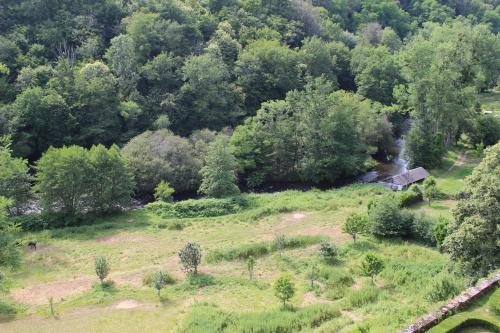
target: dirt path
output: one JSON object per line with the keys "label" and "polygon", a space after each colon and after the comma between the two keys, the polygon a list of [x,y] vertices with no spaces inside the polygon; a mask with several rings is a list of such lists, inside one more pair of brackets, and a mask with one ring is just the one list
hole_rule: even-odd
{"label": "dirt path", "polygon": [[454,164],[449,167],[444,174],[448,174],[449,173],[455,168],[459,166],[463,166],[465,163],[467,159],[467,151],[463,152],[462,152],[459,157],[455,160]]}

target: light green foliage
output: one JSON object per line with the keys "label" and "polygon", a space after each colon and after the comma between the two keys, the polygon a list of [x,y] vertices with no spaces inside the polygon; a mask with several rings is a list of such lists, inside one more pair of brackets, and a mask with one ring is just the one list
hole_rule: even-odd
{"label": "light green foliage", "polygon": [[9,146],[3,146],[0,142],[0,196],[8,198],[12,200],[10,208],[14,213],[19,213],[27,202],[31,197],[31,183],[32,178],[29,173],[28,165],[26,160],[19,158],[12,157],[12,152]]}
{"label": "light green foliage", "polygon": [[318,279],[319,275],[319,269],[318,265],[314,263],[310,263],[308,266],[306,275],[310,282],[310,287],[313,288],[314,288],[314,282]]}
{"label": "light green foliage", "polygon": [[173,199],[172,196],[175,191],[168,183],[162,180],[157,186],[156,186],[154,195],[156,200],[159,200],[165,202],[172,202]]}
{"label": "light green foliage", "polygon": [[99,279],[101,283],[101,285],[104,285],[104,281],[108,275],[110,271],[110,266],[106,257],[102,256],[98,256],[94,258],[94,267],[96,274]]}
{"label": "light green foliage", "polygon": [[201,251],[201,247],[197,243],[189,242],[180,250],[179,254],[178,254],[184,269],[186,271],[195,275],[199,274],[198,273],[198,267],[201,262],[202,255]]}
{"label": "light green foliage", "polygon": [[213,198],[197,199],[191,199],[179,201],[172,203],[158,201],[149,204],[145,207],[156,215],[163,218],[182,218],[205,217],[213,217],[237,213],[245,207],[247,203],[245,199],[240,197],[230,197],[232,198],[217,199]]}
{"label": "light green foliage", "polygon": [[428,202],[430,206],[431,204],[431,200],[435,199],[439,196],[439,191],[437,187],[436,179],[434,177],[430,176],[424,180],[423,185],[423,196]]}
{"label": "light green foliage", "polygon": [[46,213],[61,213],[70,217],[74,217],[87,213],[94,212],[102,214],[126,207],[129,205],[134,185],[132,174],[129,169],[117,146],[106,149],[103,145],[94,146],[89,150],[76,146],[49,149],[36,164],[36,184],[35,189],[40,196],[42,206]]}
{"label": "light green foliage", "polygon": [[361,264],[361,272],[366,276],[372,277],[371,278],[373,284],[374,281],[374,277],[380,273],[384,268],[384,264],[383,260],[373,253],[367,253],[363,260]]}
{"label": "light green foliage", "polygon": [[346,233],[352,236],[354,242],[356,242],[357,235],[363,234],[369,231],[368,223],[368,219],[366,215],[356,213],[352,213],[354,214],[349,215],[343,225],[342,230]]}
{"label": "light green foliage", "polygon": [[434,233],[437,245],[440,250],[443,249],[443,244],[445,239],[448,235],[449,234],[449,230],[450,220],[444,217],[439,217],[437,220],[435,227]]}
{"label": "light green foliage", "polygon": [[286,235],[282,234],[279,234],[275,236],[273,242],[273,247],[278,251],[281,256],[282,254],[287,242],[287,238]]}
{"label": "light green foliage", "polygon": [[444,247],[451,255],[451,259],[459,264],[468,274],[476,276],[484,276],[490,271],[497,269],[499,265],[499,247],[498,240],[500,236],[498,226],[500,222],[500,202],[497,195],[500,190],[500,143],[487,149],[483,160],[474,170],[471,176],[467,177],[463,197],[458,203],[453,212],[454,218],[448,229],[449,233],[444,242]]}
{"label": "light green foliage", "polygon": [[199,192],[209,197],[220,198],[237,195],[239,194],[239,190],[236,184],[237,179],[235,171],[236,167],[236,161],[229,149],[228,139],[222,136],[221,136],[210,144],[205,161],[205,166],[201,169],[202,181],[199,190]]}
{"label": "light green foliage", "polygon": [[435,277],[432,282],[428,290],[426,297],[430,302],[435,302],[444,301],[450,299],[455,296],[460,292],[462,286],[456,281],[452,275],[448,274],[444,274]]}
{"label": "light green foliage", "polygon": [[287,307],[286,306],[286,302],[288,301],[294,296],[295,292],[295,287],[294,283],[289,275],[283,274],[276,280],[274,284],[274,288],[275,296],[280,299],[283,303],[283,308]]}

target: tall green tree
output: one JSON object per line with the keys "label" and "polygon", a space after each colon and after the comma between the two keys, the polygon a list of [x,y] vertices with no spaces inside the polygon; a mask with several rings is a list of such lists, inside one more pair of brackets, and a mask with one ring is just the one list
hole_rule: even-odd
{"label": "tall green tree", "polygon": [[10,267],[10,268],[18,266],[21,258],[21,254],[15,240],[14,233],[18,231],[17,226],[8,219],[7,212],[8,208],[12,203],[12,201],[4,197],[0,196],[0,268]]}
{"label": "tall green tree", "polygon": [[9,209],[12,213],[20,213],[25,205],[32,196],[31,193],[31,182],[32,178],[29,172],[27,161],[21,158],[16,158],[12,156],[12,152],[9,145],[2,145],[0,142],[0,196],[8,198],[13,201],[12,202]]}
{"label": "tall green tree", "polygon": [[239,194],[239,189],[236,183],[237,180],[235,171],[237,166],[236,160],[229,149],[228,139],[220,135],[215,141],[210,144],[205,162],[205,166],[201,169],[202,181],[198,192],[210,197],[220,198]]}
{"label": "tall green tree", "polygon": [[465,187],[462,196],[453,212],[454,219],[448,227],[448,235],[444,241],[444,248],[451,254],[451,259],[461,267],[466,274],[476,277],[481,277],[499,268],[500,260],[498,255],[500,248],[499,242],[500,236],[500,231],[498,227],[500,223],[500,199],[498,193],[500,193],[500,142],[486,150],[484,159],[474,170],[471,176],[466,178]]}

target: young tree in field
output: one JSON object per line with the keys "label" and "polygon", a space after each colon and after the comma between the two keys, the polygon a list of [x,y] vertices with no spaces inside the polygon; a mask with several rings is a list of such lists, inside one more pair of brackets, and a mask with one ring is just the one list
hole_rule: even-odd
{"label": "young tree in field", "polygon": [[364,275],[367,276],[371,277],[372,283],[374,283],[374,277],[380,273],[383,269],[384,268],[384,264],[382,260],[376,255],[372,253],[368,253],[365,257],[361,264],[361,270]]}
{"label": "young tree in field", "polygon": [[307,277],[310,281],[311,285],[311,288],[314,288],[314,282],[318,279],[319,275],[319,271],[318,266],[316,263],[310,263],[307,269]]}
{"label": "young tree in field", "polygon": [[110,271],[110,267],[108,262],[106,258],[103,256],[98,256],[94,258],[94,262],[95,270],[96,274],[100,280],[102,286],[103,284],[104,286],[104,281],[108,275]]}
{"label": "young tree in field", "polygon": [[154,195],[156,200],[159,200],[165,202],[172,202],[173,199],[172,196],[175,191],[168,183],[162,180],[157,186],[156,186]]}
{"label": "young tree in field", "polygon": [[424,198],[428,200],[429,207],[431,204],[431,200],[436,199],[439,193],[439,192],[437,188],[437,184],[435,178],[431,176],[425,179],[423,183],[423,194]]}
{"label": "young tree in field", "polygon": [[0,268],[7,267],[15,267],[19,265],[20,259],[20,252],[17,245],[14,237],[14,233],[18,231],[18,227],[10,221],[7,216],[7,210],[12,201],[0,196]]}
{"label": "young tree in field", "polygon": [[352,236],[353,240],[353,242],[356,242],[356,239],[357,235],[365,233],[367,231],[367,227],[368,223],[367,218],[365,215],[355,213],[351,213],[353,214],[349,215],[344,224],[342,230],[346,233]]}
{"label": "young tree in field", "polygon": [[286,245],[287,241],[287,237],[283,234],[280,234],[276,235],[273,242],[274,242],[274,246],[278,251],[280,255],[281,256]]}
{"label": "young tree in field", "polygon": [[325,260],[325,261],[329,263],[333,263],[337,260],[339,253],[338,247],[334,244],[329,241],[325,240],[321,241],[319,249],[320,253]]}
{"label": "young tree in field", "polygon": [[205,162],[206,162],[205,166],[201,169],[202,181],[199,192],[209,197],[220,198],[231,196],[239,194],[239,190],[236,184],[237,179],[235,171],[236,167],[236,161],[229,149],[228,138],[221,136],[210,144]]}
{"label": "young tree in field", "polygon": [[253,256],[249,256],[246,262],[247,269],[249,274],[249,279],[252,280],[253,278],[255,263],[256,262]]}
{"label": "young tree in field", "polygon": [[166,285],[168,283],[166,273],[161,270],[160,270],[156,272],[155,272],[152,277],[152,283],[153,287],[157,290],[157,294],[160,299],[161,296],[161,291]]}
{"label": "young tree in field", "polygon": [[292,298],[294,296],[295,292],[295,286],[290,276],[285,274],[283,275],[282,275],[275,281],[274,286],[275,296],[280,299],[283,303],[283,308],[286,308],[286,302]]}
{"label": "young tree in field", "polygon": [[500,219],[500,203],[498,193],[500,193],[500,142],[485,150],[485,156],[481,163],[475,168],[471,176],[466,177],[464,194],[453,211],[454,218],[448,228],[448,235],[444,241],[444,247],[450,254],[453,261],[459,265],[466,274],[477,277],[484,276],[500,267],[500,249],[498,241],[500,237],[499,227]]}
{"label": "young tree in field", "polygon": [[27,161],[23,159],[13,157],[9,144],[3,145],[0,141],[0,196],[6,197],[12,200],[12,204],[9,208],[10,212],[15,214],[20,213],[23,207],[31,197],[31,178]]}
{"label": "young tree in field", "polygon": [[201,249],[198,243],[188,242],[181,250],[179,253],[179,257],[183,266],[184,270],[188,272],[188,273],[192,273],[196,275],[198,272],[198,267],[201,261],[202,256]]}

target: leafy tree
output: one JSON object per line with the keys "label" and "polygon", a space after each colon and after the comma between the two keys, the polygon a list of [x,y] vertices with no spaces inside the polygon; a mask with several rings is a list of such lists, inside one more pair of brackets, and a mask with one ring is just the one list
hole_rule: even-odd
{"label": "leafy tree", "polygon": [[395,57],[390,53],[389,49],[384,46],[374,47],[368,47],[358,46],[353,51],[351,61],[351,67],[355,76],[355,80],[359,94],[371,99],[378,101],[385,104],[390,104],[394,101],[393,94],[394,88],[403,82],[401,71]]}
{"label": "leafy tree", "polygon": [[7,216],[7,210],[12,201],[4,197],[0,196],[0,268],[9,267],[17,267],[20,262],[21,254],[19,250],[14,237],[14,233],[18,231],[17,227]]}
{"label": "leafy tree", "polygon": [[344,224],[342,229],[346,233],[352,236],[354,242],[356,242],[356,238],[358,234],[362,234],[368,231],[368,221],[366,216],[361,214],[353,213],[349,215]]}
{"label": "leafy tree", "polygon": [[441,250],[443,249],[444,241],[448,235],[450,231],[449,229],[450,223],[450,222],[447,218],[443,217],[439,217],[435,226],[434,230],[434,234],[438,248]]}
{"label": "leafy tree", "polygon": [[402,42],[398,35],[394,32],[394,30],[388,27],[387,27],[382,31],[381,44],[383,45],[393,52],[397,52],[402,46]]}
{"label": "leafy tree", "polygon": [[243,100],[241,93],[231,81],[231,76],[229,71],[222,59],[210,54],[205,54],[197,56],[193,56],[187,59],[184,65],[181,69],[182,77],[184,83],[181,88],[177,100],[179,107],[179,112],[174,113],[172,117],[173,124],[182,132],[187,133],[195,129],[208,128],[218,130],[222,129],[226,125],[234,124],[237,118],[241,115],[240,106]]}
{"label": "leafy tree", "polygon": [[268,41],[260,40],[251,43],[243,50],[237,62],[235,71],[238,78],[238,84],[242,87],[246,97],[245,104],[250,109],[255,109],[264,101],[283,98],[288,91],[298,88],[301,84],[298,68],[298,54],[294,51],[285,46],[281,46],[278,41]]}
{"label": "leafy tree", "polygon": [[27,202],[31,197],[31,183],[32,178],[29,173],[29,168],[26,160],[19,158],[12,157],[12,152],[9,145],[3,146],[0,143],[0,196],[8,198],[12,201],[10,207],[10,211],[14,213],[20,213]]}
{"label": "leafy tree", "polygon": [[373,22],[377,22],[384,26],[388,26],[395,30],[400,37],[404,37],[410,29],[410,18],[409,14],[400,8],[396,2],[389,0],[364,0],[362,3],[362,7],[360,12],[354,14],[355,20],[359,24]]}
{"label": "leafy tree", "polygon": [[373,253],[367,253],[364,259],[361,264],[361,270],[364,275],[367,276],[371,277],[372,283],[374,283],[374,277],[380,273],[384,268],[384,264],[383,260]]}
{"label": "leafy tree", "polygon": [[197,275],[198,271],[198,267],[201,261],[202,254],[200,246],[196,243],[188,242],[181,250],[179,253],[179,257],[184,268],[188,272]]}
{"label": "leafy tree", "polygon": [[162,180],[169,183],[178,193],[196,190],[200,183],[200,177],[199,173],[202,166],[202,157],[196,156],[192,146],[188,139],[177,136],[167,130],[163,129],[154,132],[150,131],[145,132],[135,137],[126,144],[122,149],[122,153],[127,160],[133,171],[137,184],[137,193],[141,195],[153,194],[155,188]]}
{"label": "leafy tree", "polygon": [[326,240],[322,240],[320,244],[319,251],[323,258],[329,263],[334,263],[338,258],[339,254],[339,250],[337,246],[329,241]]}
{"label": "leafy tree", "polygon": [[157,186],[155,189],[155,193],[154,195],[156,200],[160,200],[166,202],[172,202],[173,199],[172,196],[175,191],[168,183],[162,180]]}
{"label": "leafy tree", "polygon": [[459,265],[465,273],[477,277],[485,276],[489,272],[499,268],[499,247],[498,240],[500,236],[498,226],[500,222],[499,218],[500,204],[498,196],[500,189],[500,143],[486,149],[485,157],[474,170],[471,176],[466,178],[465,187],[462,197],[453,211],[454,219],[448,229],[448,235],[444,241],[444,248],[451,254],[451,259]]}
{"label": "leafy tree", "polygon": [[246,263],[248,274],[249,272],[249,279],[251,280],[253,279],[255,263],[256,262],[253,256],[249,256],[247,259]]}
{"label": "leafy tree", "polygon": [[154,272],[152,279],[152,283],[153,287],[157,290],[157,294],[160,299],[161,296],[161,290],[166,286],[168,282],[166,273],[161,270]]}
{"label": "leafy tree", "polygon": [[239,194],[239,190],[236,184],[236,176],[235,172],[236,166],[236,160],[229,150],[228,139],[222,136],[221,136],[210,144],[205,161],[205,165],[201,170],[202,180],[199,192],[204,194],[210,197],[221,198],[229,196],[233,196]]}
{"label": "leafy tree", "polygon": [[429,207],[431,204],[431,200],[438,198],[439,192],[435,178],[431,176],[429,176],[424,180],[423,185],[423,194],[424,198],[428,200]]}
{"label": "leafy tree", "polygon": [[286,275],[282,275],[275,281],[274,286],[275,296],[280,299],[283,303],[283,308],[286,308],[286,302],[292,298],[294,296],[295,292],[295,286],[290,276]]}
{"label": "leafy tree", "polygon": [[94,266],[97,277],[100,279],[101,285],[104,285],[104,281],[109,274],[110,270],[110,267],[107,259],[103,256],[98,256],[94,258]]}

